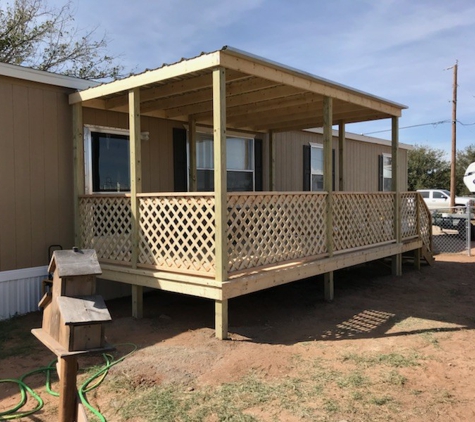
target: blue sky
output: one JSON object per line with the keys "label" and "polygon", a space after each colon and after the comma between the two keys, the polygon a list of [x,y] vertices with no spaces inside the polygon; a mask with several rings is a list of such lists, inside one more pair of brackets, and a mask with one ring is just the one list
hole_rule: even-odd
{"label": "blue sky", "polygon": [[[400,120],[400,128],[443,121],[447,123],[400,130],[400,142],[425,145],[450,151],[453,69],[446,70],[459,60],[458,83],[458,119],[462,124],[457,124],[457,148],[462,149],[475,142],[475,117],[475,2],[471,0],[193,0],[72,0],[77,25],[81,28],[99,27],[97,32],[106,31],[109,39],[109,49],[112,54],[120,56],[124,67],[138,71],[198,55],[202,51],[209,52],[228,45],[408,106]],[[348,130],[357,133],[366,133],[390,129],[390,120],[384,120],[360,125],[348,125]],[[391,132],[381,132],[371,135],[389,139]],[[64,4],[62,0],[49,0],[51,6]]]}

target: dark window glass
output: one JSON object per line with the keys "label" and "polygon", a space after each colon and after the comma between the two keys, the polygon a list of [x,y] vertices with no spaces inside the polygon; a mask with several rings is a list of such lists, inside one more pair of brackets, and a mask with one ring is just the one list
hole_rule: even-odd
{"label": "dark window glass", "polygon": [[[227,171],[227,192],[242,192],[253,191],[253,172],[249,172]],[[198,169],[197,172],[197,185],[198,191],[214,191],[214,170],[206,170]]]}
{"label": "dark window glass", "polygon": [[93,192],[126,192],[130,191],[130,168],[129,164],[130,146],[128,136],[108,134],[96,132],[91,132],[92,170]]}

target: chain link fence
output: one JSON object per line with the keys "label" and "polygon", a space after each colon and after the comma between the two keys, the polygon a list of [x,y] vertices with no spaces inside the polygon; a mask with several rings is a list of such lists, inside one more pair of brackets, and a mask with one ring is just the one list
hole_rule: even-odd
{"label": "chain link fence", "polygon": [[470,256],[471,254],[471,244],[472,238],[475,242],[475,218],[473,206],[464,207],[448,207],[438,210],[432,210],[432,240],[433,251],[435,254],[442,253],[465,253]]}

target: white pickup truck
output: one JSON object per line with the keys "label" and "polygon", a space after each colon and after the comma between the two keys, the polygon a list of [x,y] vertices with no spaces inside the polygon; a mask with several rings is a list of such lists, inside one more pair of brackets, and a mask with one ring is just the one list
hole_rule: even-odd
{"label": "white pickup truck", "polygon": [[[422,196],[427,205],[430,210],[448,210],[450,206],[450,192],[446,190],[440,189],[420,189],[422,190],[417,190]],[[470,201],[474,201],[475,198],[467,197],[461,197],[455,196],[455,207],[463,208],[467,206]]]}

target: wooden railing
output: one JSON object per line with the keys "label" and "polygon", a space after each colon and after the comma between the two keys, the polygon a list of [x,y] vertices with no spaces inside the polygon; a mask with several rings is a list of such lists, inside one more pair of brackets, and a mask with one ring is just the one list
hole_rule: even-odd
{"label": "wooden railing", "polygon": [[[227,249],[229,274],[287,262],[317,259],[328,256],[326,217],[328,202],[326,193],[306,192],[278,193],[274,192],[256,193],[228,193],[228,206]],[[138,194],[139,210],[139,237],[137,266],[175,272],[196,274],[213,277],[215,273],[215,228],[214,197],[212,193],[168,193],[164,194]],[[394,231],[395,193],[346,193],[334,192],[332,196],[333,224],[331,245],[334,254],[397,241]],[[132,266],[132,215],[129,195],[85,195],[80,198],[80,235],[83,248],[95,248],[100,261]],[[431,242],[430,215],[418,193],[402,193],[400,199],[401,240],[420,237],[430,251]]]}

